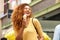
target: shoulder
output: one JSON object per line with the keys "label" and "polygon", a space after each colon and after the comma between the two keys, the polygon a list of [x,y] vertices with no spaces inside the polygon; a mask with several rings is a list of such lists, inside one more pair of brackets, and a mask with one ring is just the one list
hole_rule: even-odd
{"label": "shoulder", "polygon": [[39,22],[37,18],[33,18],[33,22],[37,22],[35,23]]}
{"label": "shoulder", "polygon": [[55,29],[56,29],[60,30],[60,24],[58,24]]}

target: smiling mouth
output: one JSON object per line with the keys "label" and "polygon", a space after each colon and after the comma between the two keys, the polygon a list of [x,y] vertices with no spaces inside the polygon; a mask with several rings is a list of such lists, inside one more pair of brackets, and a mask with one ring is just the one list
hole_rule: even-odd
{"label": "smiling mouth", "polygon": [[28,12],[27,14],[29,14]]}
{"label": "smiling mouth", "polygon": [[27,12],[25,13],[30,14],[32,12]]}

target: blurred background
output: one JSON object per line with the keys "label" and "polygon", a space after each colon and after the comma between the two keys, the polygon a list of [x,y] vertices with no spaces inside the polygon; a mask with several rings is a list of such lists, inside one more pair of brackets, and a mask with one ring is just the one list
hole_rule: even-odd
{"label": "blurred background", "polygon": [[45,32],[53,39],[54,30],[56,25],[60,24],[60,0],[0,0],[0,39],[2,37],[12,29],[11,18],[10,17],[12,12],[14,8],[20,4],[24,3],[28,3],[32,8],[33,13],[34,17],[36,17],[40,22],[42,26],[44,32]]}

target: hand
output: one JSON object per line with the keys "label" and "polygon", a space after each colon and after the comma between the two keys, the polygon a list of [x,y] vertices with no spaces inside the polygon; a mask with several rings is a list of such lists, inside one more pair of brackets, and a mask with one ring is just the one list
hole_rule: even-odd
{"label": "hand", "polygon": [[26,20],[27,19],[27,15],[25,13],[23,16],[23,20]]}
{"label": "hand", "polygon": [[25,13],[23,16],[23,22],[22,22],[24,25],[25,27],[27,23],[27,15]]}
{"label": "hand", "polygon": [[44,38],[39,36],[38,35],[38,40],[44,40]]}

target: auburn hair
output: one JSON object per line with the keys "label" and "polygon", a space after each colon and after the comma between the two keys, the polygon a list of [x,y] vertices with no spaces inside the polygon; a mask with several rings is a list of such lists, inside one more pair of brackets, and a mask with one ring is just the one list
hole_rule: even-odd
{"label": "auburn hair", "polygon": [[[30,7],[28,4],[24,3],[25,4],[21,4],[16,7],[13,11],[11,17],[13,25],[14,30],[17,32],[19,31],[19,29],[25,24],[22,24],[23,16],[23,11],[25,6],[29,6]],[[31,15],[28,17],[32,17],[32,13]]]}

